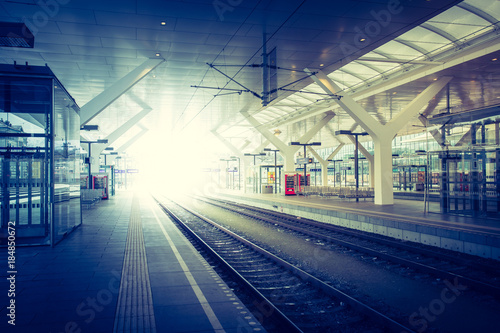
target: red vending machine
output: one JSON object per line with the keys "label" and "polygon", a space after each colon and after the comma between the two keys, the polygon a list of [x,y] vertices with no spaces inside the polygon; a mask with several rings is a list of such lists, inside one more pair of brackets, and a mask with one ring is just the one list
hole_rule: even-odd
{"label": "red vending machine", "polygon": [[102,199],[108,199],[109,197],[108,193],[109,193],[108,179],[108,175],[97,175],[93,176],[93,188],[96,189],[102,189]]}
{"label": "red vending machine", "polygon": [[310,184],[310,174],[307,174],[305,179],[303,174],[298,174],[296,175],[298,179],[299,180],[296,180],[297,191],[302,194],[304,190],[304,186],[309,186]]}
{"label": "red vending machine", "polygon": [[295,173],[293,174],[285,174],[285,195],[296,195],[295,190],[296,175]]}

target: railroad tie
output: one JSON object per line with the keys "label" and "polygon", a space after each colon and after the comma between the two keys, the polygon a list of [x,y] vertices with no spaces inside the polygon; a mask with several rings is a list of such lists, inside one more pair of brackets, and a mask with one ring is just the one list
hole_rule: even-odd
{"label": "railroad tie", "polygon": [[115,312],[114,333],[143,332],[155,333],[156,330],[152,295],[148,271],[142,224],[138,200],[134,198],[131,212],[124,258],[116,314]]}

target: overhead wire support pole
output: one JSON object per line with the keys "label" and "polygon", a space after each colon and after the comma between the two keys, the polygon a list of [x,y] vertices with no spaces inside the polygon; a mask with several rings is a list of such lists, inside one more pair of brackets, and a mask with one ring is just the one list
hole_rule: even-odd
{"label": "overhead wire support pole", "polygon": [[263,106],[267,105],[269,102],[269,94],[270,96],[269,88],[269,73],[268,62],[267,45],[266,34],[264,31],[263,35],[262,60],[263,60],[262,64],[263,72],[262,70],[263,78],[262,76],[263,85],[262,100]]}
{"label": "overhead wire support pole", "polygon": [[278,90],[293,92],[301,93],[318,95],[323,96],[328,96],[334,98],[338,100],[340,100],[342,96],[338,95],[333,95],[322,93],[310,92],[302,90],[297,90],[280,88]]}
{"label": "overhead wire support pole", "polygon": [[262,96],[261,96],[257,93],[249,89],[232,78],[221,71],[211,64],[207,63],[207,64],[209,67],[214,69],[221,74],[230,80],[234,82],[245,89],[246,90],[251,93],[256,97],[260,99],[262,99]]}
{"label": "overhead wire support pole", "polygon": [[192,85],[189,87],[191,87],[199,89],[208,89],[219,90],[234,91],[231,93],[221,94],[219,93],[215,95],[213,95],[214,97],[223,96],[234,94],[238,94],[240,95],[244,92],[251,92],[247,90],[236,89],[224,88],[216,87],[198,86]]}

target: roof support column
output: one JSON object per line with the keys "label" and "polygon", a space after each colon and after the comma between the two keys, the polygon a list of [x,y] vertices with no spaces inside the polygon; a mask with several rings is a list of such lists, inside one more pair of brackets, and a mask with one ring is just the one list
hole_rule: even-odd
{"label": "roof support column", "polygon": [[249,143],[248,141],[244,143],[242,147],[239,149],[236,147],[230,142],[220,135],[216,130],[211,130],[212,134],[217,138],[236,156],[237,156],[243,165],[239,171],[237,172],[242,173],[243,183],[243,189],[245,194],[246,192],[246,185],[245,181],[247,172],[249,165],[248,160],[243,157],[245,157],[242,151]]}
{"label": "roof support column", "polygon": [[[272,144],[279,150],[284,159],[284,165],[283,170],[284,174],[289,173],[295,173],[295,164],[294,155],[300,148],[300,146],[289,146],[284,143],[268,130],[245,110],[240,111],[240,112],[252,126],[264,136]],[[305,143],[312,139],[312,137],[320,131],[336,114],[332,112],[327,112],[324,118],[315,125],[298,140],[302,143]],[[285,182],[285,177],[282,177],[282,181],[281,185],[284,194]]]}
{"label": "roof support column", "polygon": [[118,155],[122,153],[138,140],[141,137],[148,132],[148,130],[143,128],[140,132],[135,135],[124,144],[117,149],[116,148],[116,152],[119,154],[113,155],[109,155],[108,157],[108,161],[109,163],[113,163]]}
{"label": "roof support column", "polygon": [[[272,133],[269,131],[245,110],[242,110],[241,113],[252,126],[259,132],[272,144],[278,149],[284,160],[283,174],[295,172],[295,165],[294,156],[297,150],[295,146],[288,146],[279,139]],[[285,190],[285,177],[281,177],[281,184],[280,184],[283,194]]]}
{"label": "roof support column", "polygon": [[273,145],[278,149],[279,149],[284,159],[284,171],[286,172],[294,170],[294,162],[293,157],[296,151],[296,147],[286,145],[272,133],[268,130],[260,123],[245,110],[239,111],[253,127],[260,133]]}
{"label": "roof support column", "polygon": [[107,107],[131,88],[149,73],[165,60],[156,58],[154,59],[149,59],[119,80],[81,107],[80,112],[80,124],[84,125],[86,124],[100,113]]}
{"label": "roof support column", "polygon": [[311,146],[307,146],[308,149],[311,153],[321,165],[321,177],[322,181],[321,185],[323,186],[327,186],[328,184],[328,167],[329,161],[327,160],[322,159],[319,155]]}
{"label": "roof support column", "polygon": [[[369,183],[370,187],[374,187],[375,180],[374,175],[374,157],[365,149],[363,145],[359,144],[359,141],[358,144],[358,149],[363,155],[367,160],[369,164],[369,173],[370,181]],[[348,135],[348,137],[351,142],[355,143],[355,137],[351,135]]]}
{"label": "roof support column", "polygon": [[[91,156],[93,159],[93,161],[99,161],[100,154],[104,151],[105,148],[109,146],[135,125],[153,110],[151,108],[143,109],[143,110],[131,118],[126,122],[106,137],[109,143],[103,144],[95,144],[92,148]],[[100,168],[100,163],[92,163],[91,168],[91,173],[98,173]]]}
{"label": "roof support column", "polygon": [[[375,204],[380,205],[389,205],[394,203],[392,181],[392,140],[400,129],[413,117],[443,88],[448,84],[452,77],[443,77],[433,83],[422,92],[390,121],[384,125],[376,120],[360,105],[350,96],[340,94],[340,98],[337,102],[351,117],[371,135],[374,142],[375,154],[374,152],[375,200]],[[338,96],[341,89],[326,75],[320,71],[314,75],[307,69],[304,70],[311,75],[312,79],[328,94]]]}

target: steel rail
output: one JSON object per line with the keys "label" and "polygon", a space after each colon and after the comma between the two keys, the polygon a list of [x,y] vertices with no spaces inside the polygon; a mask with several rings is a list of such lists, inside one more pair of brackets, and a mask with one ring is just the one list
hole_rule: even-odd
{"label": "steel rail", "polygon": [[[500,297],[500,288],[496,286],[480,281],[458,274],[424,264],[411,260],[399,257],[372,249],[336,238],[285,223],[267,218],[262,216],[256,216],[249,213],[238,211],[218,204],[210,203],[217,206],[251,218],[258,219],[271,224],[276,224],[282,227],[330,242],[364,253],[395,263],[409,267],[441,278],[454,280],[458,279],[468,287],[472,287],[483,292]],[[317,227],[323,228],[331,231],[348,234],[355,237],[361,237],[360,234],[349,231],[340,230],[334,226],[329,226],[323,223],[314,221],[307,219],[300,219],[300,223],[313,225]],[[263,213],[261,209],[233,203],[229,203],[231,205]],[[362,234],[362,238],[378,243],[379,238],[373,238]],[[421,250],[406,246],[405,249],[412,252]],[[265,214],[271,215],[272,212],[266,211]],[[438,256],[435,254],[431,253],[434,257]],[[386,246],[388,242],[384,240]],[[395,243],[388,241],[392,244]]]}
{"label": "steel rail", "polygon": [[369,306],[350,296],[342,291],[331,286],[308,273],[282,259],[259,246],[253,243],[211,220],[177,203],[175,203],[191,214],[231,236],[247,246],[253,249],[257,252],[274,261],[279,265],[313,286],[345,303],[358,312],[365,315],[370,318],[375,322],[385,327],[391,332],[414,332],[413,330],[388,317]]}
{"label": "steel rail", "polygon": [[[240,274],[225,260],[209,245],[202,239],[173,212],[169,209],[156,198],[154,198],[162,210],[167,214],[187,233],[215,260],[238,282],[239,286],[242,286],[257,300],[258,304],[265,304],[267,307],[265,316],[268,318],[272,316],[272,320],[275,320],[283,324],[283,328],[286,332],[295,333],[303,333],[303,331],[299,328],[287,317],[270,301],[261,293],[247,280]],[[179,205],[180,207],[185,208]]]}

